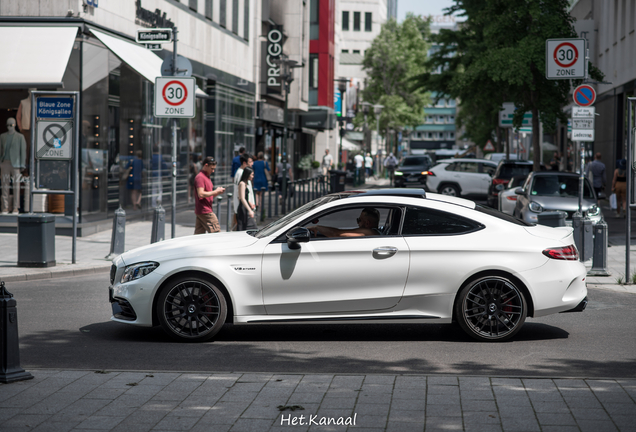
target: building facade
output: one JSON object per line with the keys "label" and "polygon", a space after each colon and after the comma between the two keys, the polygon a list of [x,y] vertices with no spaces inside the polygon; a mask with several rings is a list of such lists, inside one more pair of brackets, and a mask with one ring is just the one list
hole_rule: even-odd
{"label": "building facade", "polygon": [[[193,198],[189,180],[191,161],[212,155],[218,162],[214,183],[218,185],[230,183],[231,162],[237,148],[244,145],[251,153],[255,150],[254,112],[256,92],[254,76],[256,56],[256,36],[260,30],[260,0],[188,0],[128,0],[51,2],[43,0],[24,2],[16,0],[0,3],[0,33],[13,44],[0,49],[4,60],[0,70],[0,89],[1,123],[16,115],[21,102],[29,98],[29,89],[75,91],[80,93],[81,144],[80,167],[80,224],[108,219],[120,205],[132,216],[149,212],[158,205],[170,207],[171,185],[172,119],[154,117],[153,103],[155,78],[162,75],[161,68],[164,59],[172,57],[173,44],[162,45],[162,50],[152,52],[134,41],[138,29],[156,27],[177,29],[177,53],[189,61],[197,85],[196,116],[191,119],[179,119],[177,134],[177,206],[185,205]],[[58,171],[54,163],[40,166],[44,183]],[[72,215],[72,201],[67,198],[66,203],[54,211]],[[21,131],[29,140],[30,131],[23,119]],[[29,166],[23,175],[31,175]]]}

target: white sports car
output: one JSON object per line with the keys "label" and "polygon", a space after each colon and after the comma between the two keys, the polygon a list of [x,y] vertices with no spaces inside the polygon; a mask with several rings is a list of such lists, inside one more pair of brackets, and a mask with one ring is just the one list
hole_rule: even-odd
{"label": "white sports car", "polygon": [[[212,339],[225,323],[243,324],[306,323],[457,323],[473,338],[484,341],[503,341],[516,334],[528,316],[537,317],[560,312],[583,310],[587,302],[586,269],[578,259],[571,228],[534,226],[494,210],[460,198],[427,193],[421,189],[388,189],[336,193],[318,198],[258,231],[208,234],[168,240],[126,252],[115,259],[111,270],[109,295],[113,310],[112,320],[147,327],[159,325],[174,338],[187,341],[206,341]],[[312,237],[308,227],[317,224],[344,229],[357,228],[356,218],[369,208],[381,217],[374,234],[360,237]]]}

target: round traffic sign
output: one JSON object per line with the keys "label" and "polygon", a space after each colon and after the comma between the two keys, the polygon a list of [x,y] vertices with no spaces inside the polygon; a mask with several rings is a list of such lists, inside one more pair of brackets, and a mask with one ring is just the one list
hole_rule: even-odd
{"label": "round traffic sign", "polygon": [[560,44],[554,49],[553,56],[554,60],[558,66],[564,68],[568,68],[575,64],[578,59],[579,54],[577,49],[575,45],[569,42],[565,42]]}
{"label": "round traffic sign", "polygon": [[574,102],[578,105],[584,107],[591,106],[595,102],[596,96],[596,92],[590,85],[584,84],[579,86],[574,90],[573,97]]}
{"label": "round traffic sign", "polygon": [[186,101],[188,93],[185,85],[180,81],[176,80],[172,80],[165,84],[162,90],[162,96],[166,103],[172,106],[177,106],[182,104]]}

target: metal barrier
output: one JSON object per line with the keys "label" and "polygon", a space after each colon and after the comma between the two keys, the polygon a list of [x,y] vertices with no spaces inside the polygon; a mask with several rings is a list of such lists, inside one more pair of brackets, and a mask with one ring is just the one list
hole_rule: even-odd
{"label": "metal barrier", "polygon": [[151,243],[165,240],[165,210],[160,204],[158,208],[157,206],[154,210],[153,220],[151,232]]}

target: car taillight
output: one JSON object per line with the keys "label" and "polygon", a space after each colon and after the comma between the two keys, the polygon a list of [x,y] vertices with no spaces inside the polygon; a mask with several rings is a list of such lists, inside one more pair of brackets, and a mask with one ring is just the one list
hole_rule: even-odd
{"label": "car taillight", "polygon": [[511,201],[515,201],[517,200],[517,196],[515,195],[511,196],[506,197],[506,199]]}
{"label": "car taillight", "polygon": [[499,185],[497,184],[507,185],[509,182],[509,180],[503,179],[493,179],[492,182],[493,185]]}
{"label": "car taillight", "polygon": [[575,245],[570,245],[566,247],[551,248],[544,250],[542,253],[546,256],[553,259],[566,260],[578,260],[579,258],[578,252]]}
{"label": "car taillight", "polygon": [[429,171],[424,171],[420,173],[422,174],[420,175],[435,176],[435,174],[433,172]]}

